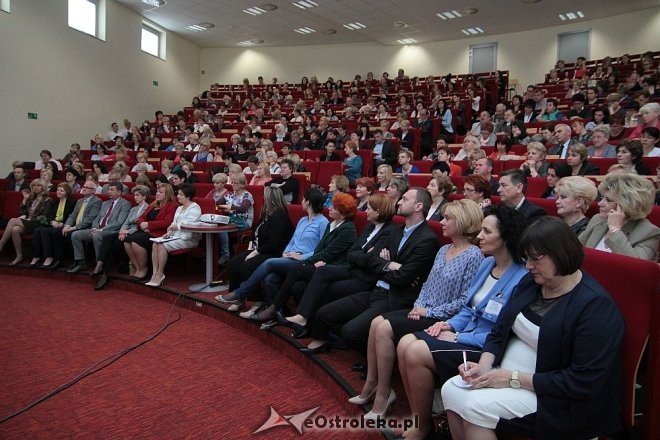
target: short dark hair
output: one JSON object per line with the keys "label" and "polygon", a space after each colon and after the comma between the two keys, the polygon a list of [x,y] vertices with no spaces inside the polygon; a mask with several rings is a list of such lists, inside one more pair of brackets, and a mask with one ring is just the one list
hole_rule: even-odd
{"label": "short dark hair", "polygon": [[532,255],[544,255],[551,258],[557,269],[557,274],[563,276],[569,275],[576,272],[581,266],[584,256],[583,247],[577,236],[569,226],[561,219],[550,216],[543,216],[531,223],[522,234],[520,238],[519,250],[521,254]]}
{"label": "short dark hair", "polygon": [[484,218],[492,215],[496,218],[500,236],[504,242],[506,247],[515,263],[522,263],[522,260],[519,245],[521,235],[527,226],[529,221],[521,212],[510,206],[500,204],[498,205],[490,205],[484,209]]}
{"label": "short dark hair", "polygon": [[181,179],[184,180],[187,178],[187,174],[181,169],[175,169],[177,170],[173,170],[171,174],[173,174],[177,176]]}
{"label": "short dark hair", "polygon": [[643,147],[640,140],[635,139],[626,139],[621,142],[617,147],[617,153],[620,148],[626,148],[631,154],[632,163],[635,165],[639,164],[642,160],[643,156]]}
{"label": "short dark hair", "polygon": [[561,162],[550,162],[548,165],[548,169],[552,169],[555,170],[556,175],[560,178],[567,177],[572,175],[572,169],[568,164]]}
{"label": "short dark hair", "polygon": [[573,95],[571,101],[574,102],[579,102],[577,101],[584,103],[586,99],[584,94],[580,93],[577,93]]}
{"label": "short dark hair", "polygon": [[186,198],[191,199],[195,197],[196,191],[193,185],[188,183],[182,183],[182,184],[178,186],[177,190],[182,192]]}
{"label": "short dark hair", "polygon": [[283,159],[280,164],[280,165],[287,164],[292,171],[293,173],[295,170],[295,166],[294,162],[290,159],[286,158],[288,159]]}
{"label": "short dark hair", "polygon": [[314,213],[322,213],[325,201],[325,196],[320,190],[313,188],[309,188],[311,189],[306,190],[303,195],[303,199],[307,201],[310,205]]}
{"label": "short dark hair", "polygon": [[120,182],[111,182],[109,183],[108,184],[108,188],[112,187],[116,188],[121,194],[123,191],[123,184]]}
{"label": "short dark hair", "polygon": [[416,191],[416,195],[415,202],[423,204],[423,210],[422,210],[424,217],[426,217],[430,209],[432,202],[432,197],[428,190],[424,188],[420,187],[413,187],[409,189]]}
{"label": "short dark hair", "polygon": [[103,162],[99,161],[95,161],[92,165],[92,166],[96,164],[103,174],[106,174],[107,172],[107,168]]}
{"label": "short dark hair", "polygon": [[509,177],[513,185],[523,184],[523,195],[526,191],[527,180],[525,175],[522,170],[518,169],[509,169],[503,171],[500,175],[500,177],[510,176]]}
{"label": "short dark hair", "polygon": [[259,161],[258,158],[254,155],[250,155],[247,159],[247,163],[257,163],[258,165]]}

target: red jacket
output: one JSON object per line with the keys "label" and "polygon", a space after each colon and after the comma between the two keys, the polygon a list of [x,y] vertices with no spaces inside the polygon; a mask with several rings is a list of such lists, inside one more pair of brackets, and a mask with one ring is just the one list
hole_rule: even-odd
{"label": "red jacket", "polygon": [[157,215],[155,220],[151,221],[147,221],[147,216],[153,209],[153,205],[150,205],[146,211],[140,216],[137,222],[138,225],[146,221],[148,222],[148,233],[153,237],[159,237],[163,235],[167,232],[167,229],[173,221],[176,210],[178,207],[178,203],[173,201],[168,203],[161,208]]}

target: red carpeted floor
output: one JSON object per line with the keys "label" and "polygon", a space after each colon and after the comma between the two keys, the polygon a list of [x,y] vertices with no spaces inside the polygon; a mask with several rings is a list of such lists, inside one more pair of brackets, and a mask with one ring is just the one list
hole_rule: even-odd
{"label": "red carpeted floor", "polygon": [[[348,416],[339,403],[300,366],[260,340],[219,321],[188,310],[181,310],[182,319],[172,325],[156,339],[40,405],[0,425],[0,438],[60,438],[64,437],[127,438],[217,438],[230,439],[251,438],[254,431],[269,418],[271,405],[281,414],[295,414],[319,406],[315,414]],[[95,293],[89,284],[47,278],[47,272],[41,271],[33,277],[0,274],[0,295],[3,305],[0,311],[0,419],[67,381],[98,360],[149,336],[161,326],[170,309],[169,303],[111,287],[100,293]],[[335,431],[305,431],[304,438],[365,438],[365,432]],[[300,434],[290,425],[258,433],[255,438],[299,438]]]}

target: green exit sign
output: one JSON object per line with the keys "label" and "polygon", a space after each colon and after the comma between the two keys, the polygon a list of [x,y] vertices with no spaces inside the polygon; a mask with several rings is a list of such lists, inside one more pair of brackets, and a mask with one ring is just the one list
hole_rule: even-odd
{"label": "green exit sign", "polygon": [[37,113],[28,113],[27,115],[28,119],[34,119],[34,120],[38,119]]}
{"label": "green exit sign", "polygon": [[157,86],[156,87],[159,85],[158,81],[154,80],[152,82],[153,86]]}

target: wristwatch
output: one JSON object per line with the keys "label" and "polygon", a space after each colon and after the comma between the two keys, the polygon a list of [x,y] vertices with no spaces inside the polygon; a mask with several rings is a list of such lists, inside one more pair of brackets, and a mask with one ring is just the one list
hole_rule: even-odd
{"label": "wristwatch", "polygon": [[519,380],[518,379],[519,375],[519,371],[517,370],[513,370],[511,378],[509,382],[509,386],[512,388],[517,389],[521,388],[521,384]]}

